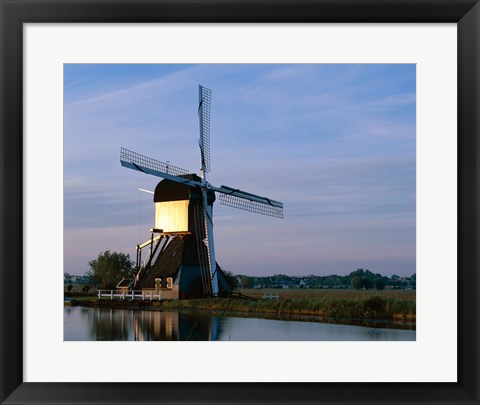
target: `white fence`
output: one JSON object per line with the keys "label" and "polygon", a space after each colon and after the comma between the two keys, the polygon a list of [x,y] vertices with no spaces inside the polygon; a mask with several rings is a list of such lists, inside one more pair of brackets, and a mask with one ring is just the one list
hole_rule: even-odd
{"label": "white fence", "polygon": [[149,301],[158,300],[158,301],[162,300],[162,296],[161,291],[157,292],[151,291],[141,291],[137,290],[128,292],[119,290],[98,290],[98,299],[103,297],[112,299],[119,299],[123,300],[128,299],[133,300],[137,299],[142,300],[151,300]]}
{"label": "white fence", "polygon": [[263,300],[279,300],[279,296],[277,292],[276,294],[270,293],[264,293],[262,297]]}

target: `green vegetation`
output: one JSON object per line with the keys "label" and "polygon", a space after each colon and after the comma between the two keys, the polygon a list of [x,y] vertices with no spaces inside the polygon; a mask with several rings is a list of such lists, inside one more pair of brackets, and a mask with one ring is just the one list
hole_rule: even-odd
{"label": "green vegetation", "polygon": [[106,251],[99,255],[97,259],[90,261],[88,265],[90,268],[87,275],[95,287],[102,289],[115,289],[116,285],[124,278],[131,279],[135,276],[136,270],[134,264],[130,259],[130,255],[122,253]]}
{"label": "green vegetation", "polygon": [[260,299],[265,294],[270,295],[268,294],[278,295],[280,299],[295,298],[323,298],[327,297],[338,298],[365,298],[374,295],[389,299],[394,298],[402,300],[416,300],[416,290],[394,290],[388,289],[380,291],[370,290],[342,289],[259,289],[240,289],[239,291],[243,294],[251,297]]}
{"label": "green vegetation", "polygon": [[237,311],[250,313],[269,314],[309,315],[323,317],[392,320],[406,320],[415,321],[416,305],[415,300],[375,295],[366,295],[362,297],[339,298],[334,296],[289,298],[277,300],[267,300],[249,301],[225,298],[169,301],[161,304],[163,309],[199,309],[216,310],[233,312]]}
{"label": "green vegetation", "polygon": [[[122,253],[105,251],[89,263],[90,270],[85,277],[65,275],[66,296],[74,298],[70,304],[77,305],[142,308],[149,307],[164,310],[206,310],[257,314],[261,316],[293,315],[329,318],[345,318],[363,320],[391,320],[416,322],[416,274],[409,277],[400,277],[396,275],[389,277],[363,269],[358,269],[345,276],[291,276],[279,275],[264,277],[254,277],[243,275],[233,275],[230,271],[223,270],[232,289],[240,288],[240,293],[256,299],[255,301],[227,298],[185,300],[154,302],[139,301],[99,300],[94,296],[96,289],[114,289],[122,278],[133,279],[136,269],[129,256]],[[261,299],[264,294],[278,296],[278,300]],[[72,280],[76,281],[75,286],[71,284]]]}
{"label": "green vegetation", "polygon": [[233,290],[237,287],[235,279],[235,276],[229,271],[222,270],[225,277],[230,288]]}
{"label": "green vegetation", "polygon": [[350,288],[359,289],[374,289],[381,290],[385,288],[394,289],[416,289],[416,275],[414,274],[408,277],[404,276],[393,275],[390,277],[384,276],[378,273],[374,273],[367,269],[360,268],[344,276],[333,275],[323,276],[310,275],[306,276],[290,276],[279,274],[272,276],[257,276],[235,275],[236,288],[249,288],[260,289],[271,288],[284,289],[289,288],[322,289],[346,289]]}
{"label": "green vegetation", "polygon": [[81,302],[88,301],[94,301],[98,300],[98,297],[93,295],[89,295],[91,296],[75,296],[71,297],[71,301],[74,302],[83,301]]}
{"label": "green vegetation", "polygon": [[373,281],[374,285],[377,290],[384,290],[386,285],[386,280],[383,278],[375,278]]}
{"label": "green vegetation", "polygon": [[[99,299],[93,296],[87,297],[74,296],[70,305],[77,305],[99,307],[168,310],[203,310],[242,313],[265,317],[286,315],[291,316],[306,316],[367,321],[374,320],[403,321],[416,322],[416,295],[414,290],[383,290],[379,291],[347,289],[287,289],[283,290],[273,289],[262,290],[248,289],[240,292],[258,300],[251,301],[229,298],[215,298],[163,301],[139,301]],[[279,296],[278,300],[261,299],[264,294],[268,295],[273,294]]]}
{"label": "green vegetation", "polygon": [[351,279],[351,287],[355,289],[361,289],[363,287],[363,283],[361,278],[357,276],[356,276]]}
{"label": "green vegetation", "polygon": [[239,279],[239,286],[242,288],[252,288],[252,278],[250,277],[245,276],[241,276]]}
{"label": "green vegetation", "polygon": [[91,286],[87,285],[83,285],[82,288],[81,287],[83,293],[85,294],[89,293],[88,292],[91,288]]}

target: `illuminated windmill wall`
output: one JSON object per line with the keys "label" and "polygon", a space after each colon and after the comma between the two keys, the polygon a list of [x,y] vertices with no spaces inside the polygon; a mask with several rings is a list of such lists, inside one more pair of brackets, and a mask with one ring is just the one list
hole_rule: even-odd
{"label": "illuminated windmill wall", "polygon": [[[160,229],[168,233],[194,231],[194,206],[203,204],[201,191],[191,187],[168,180],[165,180],[158,183],[154,193],[155,213],[155,228]],[[208,194],[209,205],[212,205],[215,200],[215,194],[211,190]],[[189,177],[198,181],[202,181],[199,177],[192,173]]]}

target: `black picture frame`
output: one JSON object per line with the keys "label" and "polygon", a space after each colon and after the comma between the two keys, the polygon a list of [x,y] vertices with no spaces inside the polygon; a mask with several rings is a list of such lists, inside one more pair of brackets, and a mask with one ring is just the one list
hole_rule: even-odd
{"label": "black picture frame", "polygon": [[[480,305],[479,248],[479,224],[480,56],[480,0],[287,0],[95,0],[0,0],[1,34],[0,97],[0,225],[0,297],[1,301],[0,350],[1,373],[0,380],[0,400],[2,404],[215,404],[272,403],[371,404],[375,403],[416,404],[479,404],[480,359],[479,312]],[[383,23],[456,23],[458,35],[458,342],[458,383],[452,383],[208,383],[25,383],[23,379],[23,183],[23,23],[78,23],[221,22],[226,23],[249,22],[275,23],[350,22]],[[218,367],[228,367],[228,363]]]}

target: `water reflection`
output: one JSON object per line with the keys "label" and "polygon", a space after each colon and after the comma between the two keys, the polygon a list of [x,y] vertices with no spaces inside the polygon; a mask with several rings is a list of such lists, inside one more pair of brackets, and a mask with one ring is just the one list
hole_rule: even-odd
{"label": "water reflection", "polygon": [[215,318],[208,316],[197,315],[174,312],[146,311],[129,311],[132,313],[134,328],[134,340],[145,341],[157,340],[166,341],[191,341],[218,340],[220,332]]}
{"label": "water reflection", "polygon": [[208,340],[220,340],[221,331],[215,317],[204,315],[174,312],[146,311],[100,308],[78,307],[65,307],[64,314],[64,340],[124,341],[128,340],[141,341],[180,341],[193,340],[197,341]]}
{"label": "water reflection", "polygon": [[357,340],[415,340],[416,336],[415,331],[408,330],[388,329],[332,324],[328,323],[265,319],[230,316],[205,312],[172,312],[80,307],[72,307],[66,306],[64,310],[64,340],[69,341],[207,341],[229,340],[236,341],[328,341]]}

